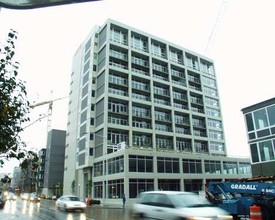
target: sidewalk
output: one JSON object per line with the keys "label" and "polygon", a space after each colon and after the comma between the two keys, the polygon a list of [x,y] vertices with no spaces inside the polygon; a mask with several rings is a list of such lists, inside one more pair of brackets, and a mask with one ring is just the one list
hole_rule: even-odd
{"label": "sidewalk", "polygon": [[[87,206],[87,208],[91,208],[106,209],[123,209],[122,205],[114,204],[98,204],[100,205],[96,204],[91,204],[93,205]],[[129,209],[130,208],[129,206],[125,206],[124,210],[125,209]]]}

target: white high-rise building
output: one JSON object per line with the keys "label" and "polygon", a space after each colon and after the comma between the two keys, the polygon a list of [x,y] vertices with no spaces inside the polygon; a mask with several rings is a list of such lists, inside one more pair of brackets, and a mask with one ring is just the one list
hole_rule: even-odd
{"label": "white high-rise building", "polygon": [[104,204],[121,204],[122,194],[126,195],[128,205],[137,196],[139,192],[151,190],[174,190],[199,191],[204,189],[204,184],[213,179],[218,180],[233,179],[251,177],[250,159],[232,158],[227,156],[218,88],[213,60],[167,41],[113,20],[109,19],[100,27],[95,27],[79,47],[74,57],[72,69],[66,146],[64,180],[64,193],[74,193],[83,199],[88,197],[99,200]]}

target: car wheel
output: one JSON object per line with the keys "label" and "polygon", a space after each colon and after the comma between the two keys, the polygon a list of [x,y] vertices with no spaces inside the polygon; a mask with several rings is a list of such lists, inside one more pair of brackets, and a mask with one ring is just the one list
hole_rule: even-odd
{"label": "car wheel", "polygon": [[137,219],[143,220],[147,218],[145,216],[144,213],[140,213],[137,215]]}

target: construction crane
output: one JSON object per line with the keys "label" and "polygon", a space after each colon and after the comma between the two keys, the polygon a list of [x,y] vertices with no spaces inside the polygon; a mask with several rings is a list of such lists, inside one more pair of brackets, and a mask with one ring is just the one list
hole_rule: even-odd
{"label": "construction crane", "polygon": [[32,105],[30,105],[30,108],[34,109],[32,108],[34,108],[48,104],[49,104],[47,118],[48,116],[47,127],[47,131],[48,133],[51,129],[51,120],[52,112],[53,102],[67,98],[69,96],[64,96],[66,97],[63,97],[47,101],[40,102]]}
{"label": "construction crane", "polygon": [[209,37],[207,43],[206,48],[204,54],[204,55],[208,55],[207,54],[211,46],[211,44],[212,44],[217,31],[219,25],[220,27],[222,20],[222,19],[224,15],[226,8],[229,2],[229,0],[223,0],[221,3],[219,11],[215,21],[214,25],[212,29]]}

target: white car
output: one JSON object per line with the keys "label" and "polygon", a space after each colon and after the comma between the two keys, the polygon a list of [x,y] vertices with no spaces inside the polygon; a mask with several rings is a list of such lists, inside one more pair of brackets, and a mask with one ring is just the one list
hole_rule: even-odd
{"label": "white car", "polygon": [[137,199],[133,206],[133,215],[138,218],[143,219],[175,220],[184,219],[190,219],[194,220],[198,219],[202,220],[203,219],[212,220],[210,219],[221,220],[229,220],[233,219],[231,215],[223,209],[216,207],[211,204],[204,198],[194,193],[189,192],[171,191],[148,191],[140,194]]}
{"label": "white car", "polygon": [[11,200],[15,201],[17,198],[15,194],[11,192],[9,192],[6,197],[6,200]]}
{"label": "white car", "polygon": [[71,211],[76,210],[85,211],[87,206],[85,205],[87,204],[82,201],[80,201],[80,200],[77,196],[71,195],[64,195],[57,199],[55,204],[57,209],[62,209],[66,211]]}

